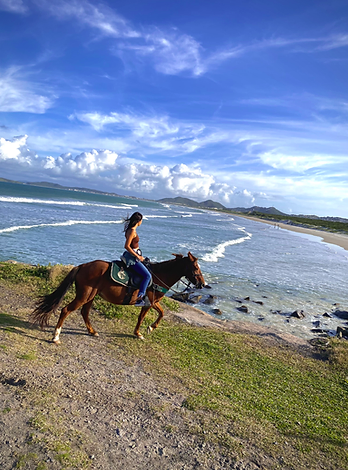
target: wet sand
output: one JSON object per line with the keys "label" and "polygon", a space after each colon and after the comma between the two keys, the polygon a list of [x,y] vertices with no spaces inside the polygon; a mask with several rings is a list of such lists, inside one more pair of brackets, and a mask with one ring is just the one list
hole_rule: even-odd
{"label": "wet sand", "polygon": [[[275,226],[276,224],[281,229],[302,233],[320,237],[322,242],[336,245],[348,251],[348,235],[329,232],[327,231],[306,228],[298,226],[275,222],[262,219],[256,217],[246,216],[244,218],[271,225]],[[239,215],[232,215],[238,217],[244,217]]]}

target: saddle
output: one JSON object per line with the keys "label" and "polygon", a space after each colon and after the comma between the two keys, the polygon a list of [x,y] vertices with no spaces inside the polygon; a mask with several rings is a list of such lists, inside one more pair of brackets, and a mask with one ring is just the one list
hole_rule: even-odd
{"label": "saddle", "polygon": [[[126,267],[126,265],[123,261],[117,260],[113,260],[111,264],[110,276],[113,281],[126,287],[130,288],[134,290],[139,289],[142,279],[139,275],[130,269]],[[153,282],[152,277],[148,287],[150,287]]]}

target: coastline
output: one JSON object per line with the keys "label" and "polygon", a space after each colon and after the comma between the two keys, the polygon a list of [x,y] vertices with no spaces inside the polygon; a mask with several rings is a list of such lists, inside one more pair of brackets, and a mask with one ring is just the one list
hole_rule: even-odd
{"label": "coastline", "polygon": [[311,229],[294,225],[289,225],[284,223],[276,222],[255,217],[249,216],[245,216],[233,214],[233,217],[239,217],[275,226],[276,224],[281,229],[315,236],[321,238],[322,242],[331,244],[336,245],[348,251],[348,235],[330,232],[321,230]]}

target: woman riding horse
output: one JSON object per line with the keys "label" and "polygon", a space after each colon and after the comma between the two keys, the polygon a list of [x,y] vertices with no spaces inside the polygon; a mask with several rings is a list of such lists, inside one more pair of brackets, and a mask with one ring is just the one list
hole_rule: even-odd
{"label": "woman riding horse", "polygon": [[146,291],[151,279],[151,275],[147,268],[143,265],[144,258],[139,247],[139,237],[137,234],[136,230],[142,223],[143,217],[140,212],[134,212],[130,218],[125,218],[124,229],[126,240],[124,247],[127,251],[123,253],[123,257],[126,262],[127,268],[130,268],[140,276],[142,280],[139,289],[138,297],[134,306],[144,306],[145,304],[144,299]]}

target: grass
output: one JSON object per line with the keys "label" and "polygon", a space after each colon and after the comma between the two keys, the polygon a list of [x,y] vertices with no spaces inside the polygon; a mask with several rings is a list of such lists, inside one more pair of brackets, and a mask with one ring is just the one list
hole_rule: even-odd
{"label": "grass", "polygon": [[[195,417],[191,432],[200,436],[202,440],[221,447],[223,452],[244,455],[252,447],[280,462],[273,468],[310,469],[348,469],[348,411],[345,405],[348,393],[348,341],[332,339],[318,351],[322,360],[307,356],[284,346],[271,346],[261,338],[206,328],[198,328],[179,323],[164,322],[143,342],[134,340],[130,335],[134,328],[139,310],[132,307],[114,306],[97,297],[95,306],[101,314],[112,320],[116,337],[113,344],[124,351],[125,360],[136,361],[140,358],[161,387],[170,388],[183,396],[182,411],[187,418]],[[39,274],[22,267],[4,268],[0,263],[0,279],[6,279],[7,283],[15,285],[20,278],[32,285],[36,283],[36,293],[53,289],[52,282],[42,266],[38,268]],[[88,463],[85,456],[72,455],[63,440],[63,448],[55,450],[62,465],[68,463],[70,459],[80,462],[81,468]],[[15,326],[4,314],[0,314],[0,325]],[[150,311],[144,322],[144,329],[158,315]],[[42,423],[38,414],[32,426],[43,429],[47,423]],[[177,304],[165,298],[166,307],[177,308]],[[176,430],[167,423],[165,431],[172,434]]]}

